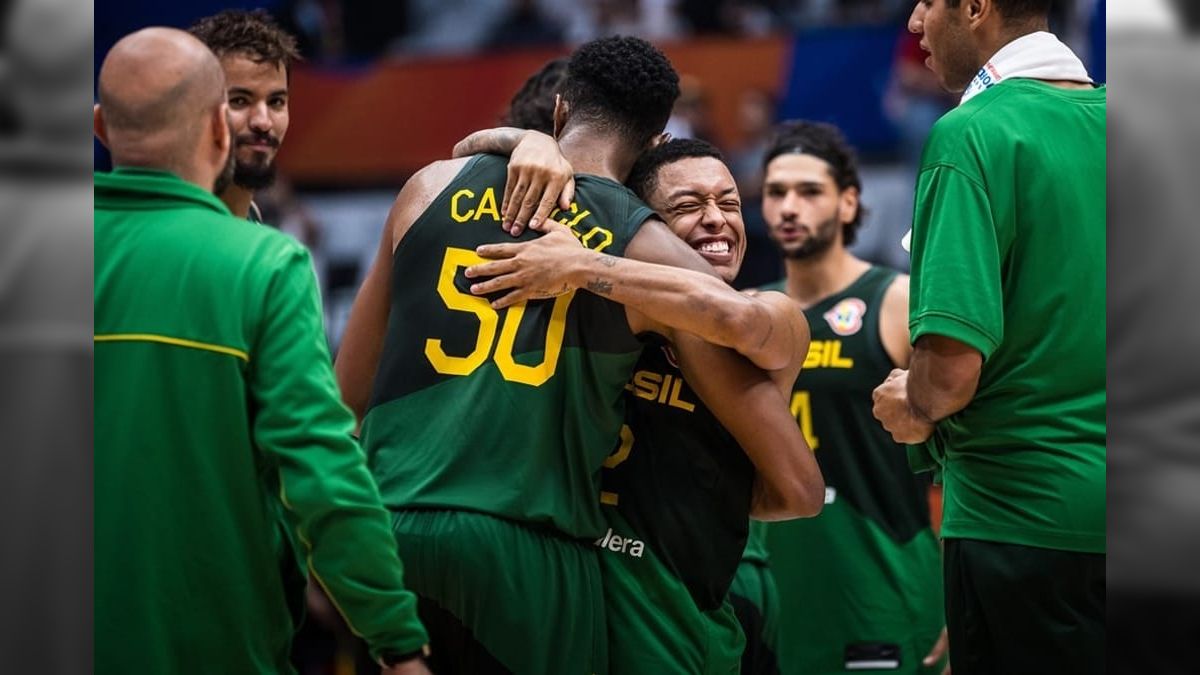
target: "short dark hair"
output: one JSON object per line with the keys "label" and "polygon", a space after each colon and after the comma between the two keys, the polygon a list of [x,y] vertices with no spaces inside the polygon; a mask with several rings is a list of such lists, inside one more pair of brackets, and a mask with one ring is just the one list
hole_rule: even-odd
{"label": "short dark hair", "polygon": [[208,46],[219,58],[231,54],[243,54],[256,62],[282,66],[289,74],[292,63],[301,60],[295,37],[283,30],[266,10],[259,9],[254,11],[226,10],[201,19],[191,26],[188,32]]}
{"label": "short dark hair", "polygon": [[[1002,17],[1009,20],[1021,20],[1039,17],[1047,17],[1055,0],[993,0],[994,4]],[[961,5],[961,0],[946,0],[948,6],[957,7]]]}
{"label": "short dark hair", "polygon": [[597,39],[581,45],[570,57],[562,94],[570,106],[570,115],[619,134],[636,147],[642,147],[664,128],[679,93],[679,78],[666,55],[641,38],[616,36]]}
{"label": "short dark hair", "polygon": [[643,201],[657,188],[660,169],[664,166],[683,159],[711,157],[723,162],[725,161],[721,152],[713,145],[705,141],[697,139],[673,139],[646,151],[638,158],[625,184]]}
{"label": "short dark hair", "polygon": [[553,136],[554,126],[553,116],[555,104],[555,94],[560,93],[566,77],[568,60],[565,56],[550,61],[528,78],[512,98],[508,111],[503,119],[503,125],[540,131]]}
{"label": "short dark hair", "polygon": [[[805,154],[813,156],[826,162],[839,191],[854,187],[861,195],[862,188],[855,152],[839,129],[831,124],[801,120],[790,120],[779,124],[774,131],[763,161],[765,180],[766,168],[774,158],[784,154]],[[861,224],[864,209],[860,205],[852,221],[843,225],[843,243],[848,246],[854,243],[857,232]]]}

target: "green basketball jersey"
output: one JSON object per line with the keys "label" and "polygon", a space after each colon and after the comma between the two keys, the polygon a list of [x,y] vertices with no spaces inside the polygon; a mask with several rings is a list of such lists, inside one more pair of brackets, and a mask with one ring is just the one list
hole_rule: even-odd
{"label": "green basketball jersey", "polygon": [[[623,306],[583,291],[493,311],[487,299],[471,295],[463,269],[484,260],[473,252],[479,244],[513,241],[500,227],[499,203],[506,179],[506,158],[484,155],[472,159],[415,222],[395,251],[390,317],[375,386],[362,427],[362,442],[388,508],[462,509],[476,511],[581,538],[594,539],[604,531],[598,501],[600,467],[618,437],[624,415],[623,392],[642,345],[630,332]],[[600,177],[579,175],[572,208],[551,216],[567,225],[590,248],[619,256],[651,211],[621,184]],[[526,231],[521,241],[541,235]]]}
{"label": "green basketball jersey", "polygon": [[[827,488],[824,511],[816,518],[768,524],[767,544],[783,607],[780,620],[780,661],[783,673],[831,673],[894,661],[903,672],[920,672],[920,661],[934,641],[942,625],[939,547],[930,525],[926,484],[909,469],[904,446],[895,443],[872,415],[872,392],[894,367],[879,338],[879,315],[883,297],[896,272],[873,266],[846,289],[805,310],[811,333],[810,351],[794,389],[791,407],[821,467]],[[782,281],[768,288],[782,291]]]}
{"label": "green basketball jersey", "polygon": [[627,422],[616,450],[605,463],[601,494],[608,531],[598,540],[608,615],[611,664],[615,672],[648,673],[675,672],[687,673],[736,672],[745,641],[726,597],[747,539],[748,519],[755,469],[743,450],[684,380],[670,346],[656,335],[650,338],[627,389]]}
{"label": "green basketball jersey", "polygon": [[[627,420],[618,449],[605,461],[601,498],[609,524],[615,512],[633,531],[617,534],[634,537],[658,557],[683,581],[697,606],[706,611],[721,606],[746,544],[750,503],[755,469],[743,450],[683,379],[670,346],[655,335],[649,342],[627,387]],[[641,556],[630,550],[618,553],[635,561]],[[601,546],[607,552],[616,553],[612,546]]]}

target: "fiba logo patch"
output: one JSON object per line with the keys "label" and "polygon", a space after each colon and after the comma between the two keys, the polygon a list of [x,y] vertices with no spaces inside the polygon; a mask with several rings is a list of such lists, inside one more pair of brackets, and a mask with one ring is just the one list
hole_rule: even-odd
{"label": "fiba logo patch", "polygon": [[867,307],[863,300],[856,298],[848,298],[839,302],[830,310],[823,315],[833,331],[839,336],[848,336],[856,334],[862,327]]}

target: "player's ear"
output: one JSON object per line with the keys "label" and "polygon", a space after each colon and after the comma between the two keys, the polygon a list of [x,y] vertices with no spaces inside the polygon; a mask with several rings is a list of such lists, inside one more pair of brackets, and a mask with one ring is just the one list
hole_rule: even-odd
{"label": "player's ear", "polygon": [[671,134],[666,132],[652,137],[648,144],[647,149],[652,149],[657,147],[662,144],[669,142],[671,139]]}
{"label": "player's ear", "polygon": [[212,130],[214,141],[221,156],[227,156],[229,152],[232,141],[231,123],[229,117],[229,107],[227,102],[222,102],[215,110],[211,118]]}
{"label": "player's ear", "polygon": [[100,104],[94,104],[93,111],[93,128],[95,136],[105,148],[109,148],[107,131],[102,110]]}
{"label": "player's ear", "polygon": [[859,188],[851,186],[841,192],[839,197],[838,214],[840,223],[844,225],[852,222],[858,214],[860,206],[859,201]]}
{"label": "player's ear", "polygon": [[569,104],[562,98],[561,94],[555,94],[555,105],[553,113],[553,136],[557,139],[561,133],[566,121],[569,110]]}
{"label": "player's ear", "polygon": [[970,27],[975,28],[992,14],[996,9],[992,0],[962,0],[962,9]]}

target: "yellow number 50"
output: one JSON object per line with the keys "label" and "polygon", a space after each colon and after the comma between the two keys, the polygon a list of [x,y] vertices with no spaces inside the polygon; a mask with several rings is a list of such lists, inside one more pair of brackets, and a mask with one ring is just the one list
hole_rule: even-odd
{"label": "yellow number 50", "polygon": [[[488,360],[490,354],[505,380],[539,387],[554,375],[564,339],[566,314],[575,292],[570,292],[556,298],[553,304],[542,362],[533,366],[517,363],[513,353],[518,327],[526,309],[526,302],[513,305],[506,312],[502,326],[499,313],[493,309],[485,298],[461,292],[453,283],[459,269],[487,261],[470,250],[450,247],[446,249],[437,286],[438,294],[448,309],[476,315],[480,325],[474,348],[466,356],[453,356],[445,353],[441,339],[431,338],[426,340],[424,353],[437,373],[460,376],[469,375]],[[495,338],[500,324],[498,344]]]}

